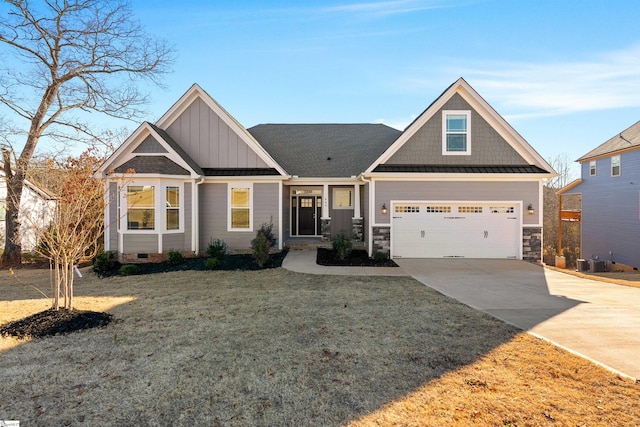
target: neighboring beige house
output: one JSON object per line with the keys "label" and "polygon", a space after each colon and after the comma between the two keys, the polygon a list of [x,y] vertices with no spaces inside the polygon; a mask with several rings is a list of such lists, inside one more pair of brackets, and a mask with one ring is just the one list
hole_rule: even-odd
{"label": "neighboring beige house", "polygon": [[[248,249],[257,229],[264,223],[273,223],[279,249],[295,240],[329,240],[342,232],[363,245],[369,253],[386,252],[393,258],[467,257],[524,259],[536,262],[541,259],[543,184],[557,173],[465,80],[461,78],[449,87],[402,132],[382,124],[264,124],[246,129],[195,83],[155,124],[144,122],[101,166],[96,175],[104,179],[107,193],[113,200],[105,211],[105,248],[118,253],[121,260],[135,261],[161,259],[170,249],[193,253],[202,253],[212,239],[224,239],[232,250]],[[124,186],[119,179],[133,169]]]}
{"label": "neighboring beige house", "polygon": [[[53,221],[56,207],[56,201],[54,196],[27,180],[24,184],[19,215],[21,238],[21,244],[22,250],[26,252],[34,250],[37,246],[39,230],[45,228]],[[0,163],[0,248],[4,248],[5,242],[5,230],[7,190],[4,171],[2,163]]]}

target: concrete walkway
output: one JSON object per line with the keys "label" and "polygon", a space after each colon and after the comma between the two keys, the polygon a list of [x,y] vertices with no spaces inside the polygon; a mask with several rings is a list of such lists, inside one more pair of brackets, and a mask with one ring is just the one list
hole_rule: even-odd
{"label": "concrete walkway", "polygon": [[359,267],[343,266],[335,267],[318,265],[316,262],[317,251],[289,251],[283,262],[282,267],[288,270],[301,273],[324,275],[343,275],[366,276],[373,276],[377,275],[384,276],[408,276],[400,267]]}
{"label": "concrete walkway", "polygon": [[582,278],[548,269],[526,262],[514,260],[446,259],[409,259],[395,260],[401,268],[353,267],[332,267],[320,266],[315,263],[316,251],[290,251],[283,263],[284,268],[301,273],[335,275],[356,275],[411,276],[428,286],[463,303],[514,325],[543,338],[621,374],[636,379],[640,376],[640,289]]}

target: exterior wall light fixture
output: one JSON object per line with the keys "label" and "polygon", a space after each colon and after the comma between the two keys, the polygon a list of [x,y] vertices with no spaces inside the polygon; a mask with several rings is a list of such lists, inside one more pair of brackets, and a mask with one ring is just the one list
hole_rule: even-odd
{"label": "exterior wall light fixture", "polygon": [[383,205],[381,211],[382,214],[386,215],[388,211],[386,206],[387,205],[383,203]]}
{"label": "exterior wall light fixture", "polygon": [[532,215],[535,213],[535,210],[532,204],[530,203],[527,208],[529,214]]}

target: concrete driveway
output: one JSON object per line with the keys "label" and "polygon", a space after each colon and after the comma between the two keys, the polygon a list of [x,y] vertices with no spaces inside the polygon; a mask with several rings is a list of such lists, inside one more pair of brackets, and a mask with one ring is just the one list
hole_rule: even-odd
{"label": "concrete driveway", "polygon": [[448,259],[395,259],[396,263],[407,273],[428,286],[473,307],[542,337],[605,366],[634,378],[640,378],[640,289],[580,278],[516,260]]}

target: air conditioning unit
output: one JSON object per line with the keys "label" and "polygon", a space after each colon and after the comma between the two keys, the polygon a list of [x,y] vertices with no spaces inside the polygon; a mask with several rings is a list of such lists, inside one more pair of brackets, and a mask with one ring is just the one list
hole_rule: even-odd
{"label": "air conditioning unit", "polygon": [[577,271],[581,272],[585,272],[589,271],[589,266],[590,268],[588,261],[584,259],[578,259],[577,262]]}
{"label": "air conditioning unit", "polygon": [[605,263],[604,261],[596,260],[591,259],[590,261],[589,259],[589,271],[592,273],[601,272],[605,272]]}

